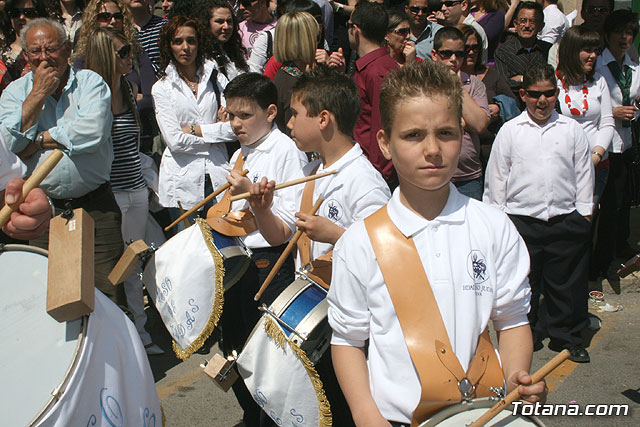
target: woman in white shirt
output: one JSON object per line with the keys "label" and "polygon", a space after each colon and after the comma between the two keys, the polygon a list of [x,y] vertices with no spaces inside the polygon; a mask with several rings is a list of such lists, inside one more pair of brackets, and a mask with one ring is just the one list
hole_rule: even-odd
{"label": "woman in white shirt", "polygon": [[558,101],[562,114],[576,120],[581,124],[589,142],[593,164],[596,170],[596,182],[594,188],[594,210],[596,210],[607,179],[609,162],[607,158],[607,151],[613,138],[614,126],[611,103],[608,87],[604,78],[595,71],[597,52],[600,42],[598,33],[579,26],[575,26],[566,31],[560,43],[559,50],[559,61],[556,72],[558,79],[559,92]]}
{"label": "woman in white shirt", "polygon": [[159,196],[161,204],[169,209],[170,217],[175,220],[180,214],[179,201],[185,210],[194,206],[206,196],[225,183],[228,166],[228,155],[224,142],[236,140],[228,122],[219,122],[220,107],[225,105],[222,94],[228,80],[218,69],[211,48],[213,43],[211,33],[195,19],[182,16],[174,16],[163,29],[160,40],[161,57],[165,75],[153,86],[152,91],[157,121],[167,147],[163,153],[160,169]]}
{"label": "woman in white shirt", "polygon": [[632,144],[631,119],[640,120],[640,66],[631,60],[627,52],[639,31],[638,14],[627,10],[616,10],[607,16],[604,26],[606,47],[598,59],[597,70],[605,78],[609,88],[615,125],[612,144],[609,148],[610,168],[608,181],[602,196],[600,217],[598,222],[597,237],[591,263],[590,279],[595,280],[599,277],[607,277],[608,270],[616,255],[621,258],[627,259],[636,254],[637,250],[629,245],[628,240],[630,233],[630,205],[627,184],[627,177],[632,158]]}

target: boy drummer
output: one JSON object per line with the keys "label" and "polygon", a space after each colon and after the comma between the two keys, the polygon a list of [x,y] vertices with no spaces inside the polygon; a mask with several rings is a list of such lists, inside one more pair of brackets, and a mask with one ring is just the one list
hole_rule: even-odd
{"label": "boy drummer", "polygon": [[[271,176],[280,183],[292,180],[302,174],[302,168],[307,162],[305,154],[298,149],[293,141],[273,124],[277,113],[277,90],[271,79],[256,73],[246,73],[237,77],[226,86],[224,93],[231,126],[241,145],[231,158],[231,163],[234,167],[227,178],[231,185],[230,194],[244,193],[263,176]],[[245,231],[250,231],[243,239],[244,244],[252,250],[252,261],[247,271],[235,285],[225,292],[225,306],[220,322],[223,334],[223,350],[226,355],[233,350],[240,351],[261,315],[253,298],[283,251],[283,241],[273,246],[251,223]],[[247,391],[242,381],[236,381],[232,387],[244,411],[243,420],[246,425],[256,426],[265,424],[266,414],[262,413]],[[294,266],[291,256],[278,274],[269,288],[259,301],[269,306],[275,299],[294,279]],[[242,199],[231,204],[231,213],[237,213],[248,207],[248,203]],[[292,197],[292,187],[279,191],[275,196],[276,202],[283,198]],[[246,178],[240,174],[243,169],[250,170]],[[214,229],[222,223],[218,221],[210,224]],[[216,230],[226,235],[224,228]]]}
{"label": "boy drummer", "polygon": [[[353,141],[352,133],[360,111],[360,98],[356,85],[346,76],[327,67],[318,66],[298,79],[292,90],[291,106],[292,116],[288,124],[293,139],[301,151],[318,153],[321,158],[304,167],[303,172],[305,176],[332,170],[339,172],[298,187],[292,203],[279,203],[276,217],[270,208],[275,183],[264,178],[250,189],[254,197],[250,201],[262,234],[274,245],[286,241],[297,227],[305,232],[308,238],[302,237],[298,242],[298,256],[296,260],[298,268],[315,265],[307,274],[319,283],[328,285],[330,281],[330,253],[335,243],[350,225],[376,211],[389,200],[390,192],[385,181],[365,156],[359,145]],[[329,351],[315,364],[332,409],[334,425],[346,426],[351,425],[351,417],[334,375]],[[324,200],[315,216],[307,214],[312,206],[321,196]]]}
{"label": "boy drummer", "polygon": [[[460,194],[449,181],[457,167],[462,135],[462,87],[459,79],[443,65],[429,61],[404,67],[390,75],[381,90],[380,105],[383,128],[378,134],[379,145],[386,158],[393,160],[400,183],[388,204],[363,222],[357,222],[344,233],[334,248],[332,285],[329,291],[329,321],[333,329],[332,350],[335,371],[357,425],[405,425],[424,421],[441,409],[464,398],[489,396],[506,383],[507,392],[517,387],[527,401],[542,401],[547,396],[544,382],[533,384],[528,374],[532,356],[531,332],[527,322],[530,293],[527,277],[529,260],[525,245],[506,215],[496,209]],[[490,319],[498,332],[501,365],[485,332]]]}

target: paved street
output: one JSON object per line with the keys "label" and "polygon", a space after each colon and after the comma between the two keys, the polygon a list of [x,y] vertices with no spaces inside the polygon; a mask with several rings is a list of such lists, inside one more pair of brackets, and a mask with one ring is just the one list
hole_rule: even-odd
{"label": "paved street", "polygon": [[[592,362],[588,364],[577,364],[567,361],[547,378],[550,388],[549,403],[581,405],[582,410],[589,404],[628,404],[630,416],[622,417],[559,417],[543,416],[539,418],[548,426],[640,426],[640,333],[640,272],[637,278],[631,277],[611,286],[607,280],[602,283],[606,301],[613,306],[622,305],[624,310],[617,312],[590,312],[601,319],[602,326],[593,338],[589,350]],[[232,392],[224,393],[202,371],[200,365],[208,356],[194,354],[189,360],[182,362],[167,351],[167,354],[150,358],[168,427],[181,426],[235,426],[241,421],[241,413]],[[158,317],[151,315],[149,324],[155,341],[165,349],[171,349],[170,339]],[[537,369],[557,354],[545,348],[534,354],[533,370]],[[638,225],[634,231],[634,241],[640,240],[640,211],[633,209],[634,223]],[[614,288],[620,292],[616,295]]]}

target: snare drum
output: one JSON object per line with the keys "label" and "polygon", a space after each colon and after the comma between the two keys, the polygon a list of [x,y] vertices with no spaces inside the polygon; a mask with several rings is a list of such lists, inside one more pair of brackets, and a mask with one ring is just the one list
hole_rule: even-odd
{"label": "snare drum", "polygon": [[143,281],[164,323],[174,340],[174,350],[177,356],[184,360],[200,348],[216,326],[223,309],[224,291],[234,285],[248,269],[251,261],[250,250],[246,248],[239,238],[225,236],[211,229],[204,219],[197,219],[195,224],[172,237],[155,252],[147,264],[143,273]]}
{"label": "snare drum", "polygon": [[238,370],[249,391],[258,405],[279,425],[314,426],[331,424],[331,410],[314,365],[326,350],[330,342],[331,331],[327,319],[328,304],[326,300],[327,291],[304,275],[300,277],[288,286],[275,300],[254,328],[238,359]]}
{"label": "snare drum", "polygon": [[[489,398],[479,398],[466,402],[462,402],[448,407],[438,412],[430,419],[421,424],[420,427],[443,426],[462,426],[469,425],[475,421],[498,402],[497,400],[489,400]],[[513,405],[510,405],[495,416],[486,426],[511,426],[515,427],[538,426],[544,427],[544,425],[537,417],[533,416],[513,415]]]}
{"label": "snare drum", "polygon": [[303,274],[300,274],[298,279],[286,288],[274,301],[269,309],[274,318],[279,321],[288,339],[294,342],[305,352],[312,363],[316,363],[329,346],[332,331],[327,319],[328,303],[326,299],[327,290]]}
{"label": "snare drum", "polygon": [[0,338],[5,350],[0,358],[0,376],[4,385],[0,390],[0,411],[3,415],[3,425],[65,426],[70,425],[148,425],[161,423],[160,406],[152,374],[144,348],[134,326],[122,311],[98,290],[95,295],[95,307],[92,315],[60,324],[46,313],[46,296],[48,263],[46,251],[31,246],[7,245],[0,248],[0,269],[2,280],[0,287],[0,316],[5,324],[0,333]]}

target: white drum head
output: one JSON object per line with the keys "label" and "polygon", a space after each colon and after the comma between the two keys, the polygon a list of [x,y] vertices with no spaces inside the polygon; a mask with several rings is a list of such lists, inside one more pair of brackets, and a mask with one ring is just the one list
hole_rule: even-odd
{"label": "white drum head", "polygon": [[0,360],[0,375],[3,385],[0,389],[0,411],[3,415],[3,425],[29,425],[55,398],[56,389],[62,384],[67,377],[75,359],[81,342],[83,319],[63,323],[59,323],[46,313],[46,295],[48,262],[46,252],[36,248],[19,245],[6,245],[0,253],[0,319],[4,325],[0,330],[0,340],[3,350]]}
{"label": "white drum head", "polygon": [[[452,426],[456,427],[470,425],[487,412],[498,401],[493,401],[486,398],[479,398],[468,402],[463,402],[446,408],[438,412],[429,420],[421,424],[420,427],[424,427],[439,426],[439,427]],[[528,417],[520,415],[513,415],[513,406],[511,405],[500,412],[491,420],[485,426],[497,427],[500,426],[523,427],[538,426],[544,427],[544,425],[537,417]]]}

